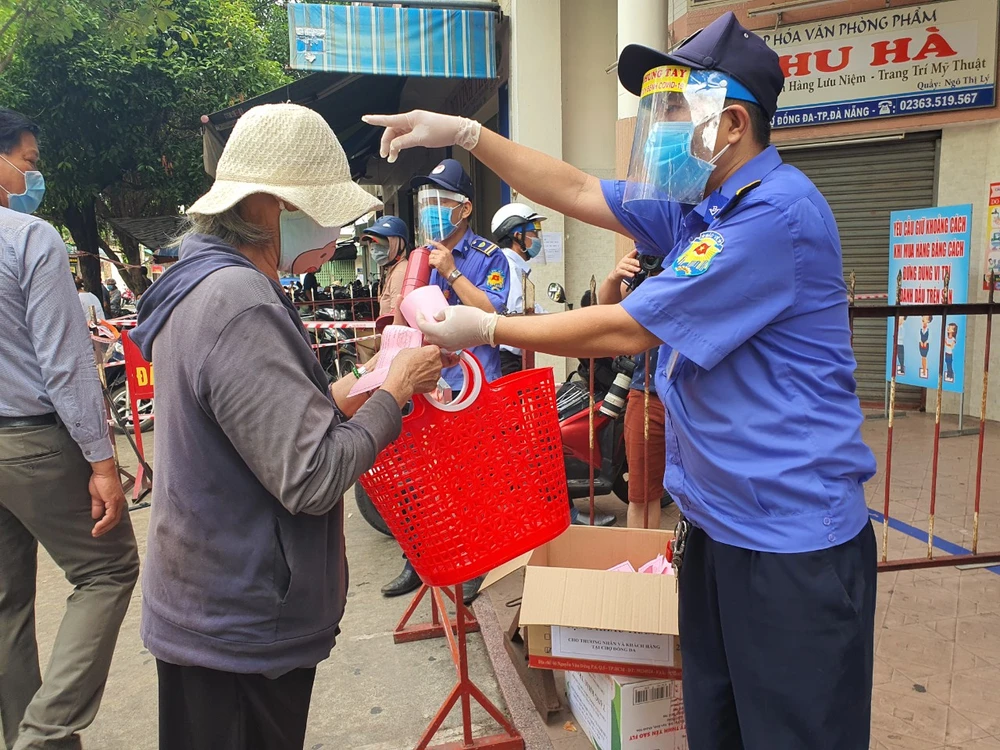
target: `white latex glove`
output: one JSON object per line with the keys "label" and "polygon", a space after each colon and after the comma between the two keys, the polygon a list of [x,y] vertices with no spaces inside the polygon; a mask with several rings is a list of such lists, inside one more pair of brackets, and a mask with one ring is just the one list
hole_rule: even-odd
{"label": "white latex glove", "polygon": [[391,163],[395,162],[401,150],[418,146],[429,148],[437,148],[458,146],[471,151],[478,143],[482,124],[467,118],[447,115],[421,110],[414,110],[405,114],[389,115],[366,115],[361,118],[366,124],[385,127],[380,146],[380,155]]}
{"label": "white latex glove", "polygon": [[437,313],[434,320],[429,320],[418,313],[418,326],[425,336],[425,343],[434,344],[446,351],[452,352],[485,344],[495,346],[494,339],[495,331],[499,315],[495,313],[488,313],[478,308],[461,305],[451,306]]}

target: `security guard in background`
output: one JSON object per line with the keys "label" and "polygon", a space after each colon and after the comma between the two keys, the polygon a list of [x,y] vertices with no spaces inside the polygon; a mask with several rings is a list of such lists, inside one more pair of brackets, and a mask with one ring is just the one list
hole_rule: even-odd
{"label": "security guard in background", "polygon": [[[508,263],[500,248],[491,241],[475,234],[469,224],[475,196],[473,184],[460,163],[453,159],[444,159],[428,175],[415,177],[410,184],[418,190],[418,219],[422,242],[432,248],[429,261],[432,270],[429,283],[440,287],[450,305],[467,305],[489,312],[504,312],[510,283]],[[484,367],[488,382],[501,376],[499,348],[494,346],[477,346],[471,350]],[[463,380],[461,367],[444,369],[443,376],[457,396]]]}
{"label": "security guard in background", "polygon": [[[428,283],[440,286],[450,306],[468,306],[489,313],[504,312],[506,304],[510,280],[507,259],[496,244],[475,234],[469,226],[475,195],[472,181],[459,162],[453,159],[444,159],[428,175],[415,177],[410,184],[417,190],[419,241],[431,248],[429,263],[432,269]],[[501,376],[499,349],[494,345],[480,344],[469,348],[483,366],[487,381],[493,381]],[[419,587],[419,579],[407,560],[405,568],[395,580],[383,587],[382,593],[387,596],[398,596]],[[456,397],[463,386],[463,374],[460,366],[444,369],[442,375]],[[466,604],[470,604],[478,594],[483,577],[465,583],[464,596]]]}
{"label": "security guard in background", "polygon": [[[523,203],[510,203],[500,208],[495,214],[491,222],[491,232],[496,242],[501,248],[509,263],[509,289],[506,307],[507,314],[523,314],[524,302],[523,277],[530,275],[531,269],[529,261],[538,256],[542,249],[542,223],[545,218]],[[522,370],[522,351],[514,347],[500,346],[501,369],[504,375]],[[545,311],[536,303],[535,312],[540,313]]]}
{"label": "security guard in background", "polygon": [[728,12],[668,54],[635,45],[624,48],[617,67],[621,83],[641,98],[629,180],[603,182],[555,159],[513,143],[466,119],[421,112],[365,120],[386,127],[382,150],[393,160],[401,147],[461,145],[532,201],[631,238],[664,254],[664,270],[617,304],[537,317],[501,317],[466,308],[451,308],[437,321],[421,323],[428,342],[452,349],[484,342],[521,346],[561,356],[587,357],[639,352],[660,344],[655,387],[665,407],[666,485],[690,526],[679,555],[680,621],[685,709],[690,746],[699,750],[865,750],[869,747],[877,546],[867,512],[863,484],[875,473],[875,459],[861,437],[862,412],[857,398],[839,237],[829,205],[812,183],[769,146],[769,128],[784,81],[777,54]]}

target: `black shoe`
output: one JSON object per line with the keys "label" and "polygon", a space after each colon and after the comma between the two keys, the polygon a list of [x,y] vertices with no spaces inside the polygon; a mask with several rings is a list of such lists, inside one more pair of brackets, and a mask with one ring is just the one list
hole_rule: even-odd
{"label": "black shoe", "polygon": [[466,606],[471,605],[478,596],[480,591],[480,588],[486,576],[480,576],[464,583],[463,586],[463,601]]}
{"label": "black shoe", "polygon": [[385,597],[395,597],[404,595],[412,592],[418,589],[422,582],[407,559],[403,571],[390,583],[382,587],[381,592]]}
{"label": "black shoe", "polygon": [[[615,525],[617,521],[616,515],[603,512],[595,508],[594,521],[594,525],[600,527],[610,527]],[[590,525],[589,509],[586,511],[580,512],[574,524],[579,525],[586,526]]]}

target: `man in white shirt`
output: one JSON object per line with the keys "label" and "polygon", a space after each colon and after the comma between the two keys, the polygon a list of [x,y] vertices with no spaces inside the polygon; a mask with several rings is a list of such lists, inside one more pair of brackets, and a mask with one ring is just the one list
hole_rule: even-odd
{"label": "man in white shirt", "polygon": [[90,319],[90,309],[93,308],[98,319],[103,320],[107,318],[101,302],[97,296],[90,292],[86,291],[84,283],[82,279],[78,278],[75,281],[80,303],[83,311],[85,320],[89,323]]}
{"label": "man in white shirt", "polygon": [[[510,267],[510,284],[506,308],[507,314],[518,314],[524,311],[523,279],[531,273],[530,260],[538,256],[542,249],[541,223],[545,218],[523,203],[511,203],[500,208],[491,221],[491,231],[497,244],[501,247]],[[522,352],[518,347],[500,346],[501,374],[506,375],[522,370]],[[536,313],[545,312],[537,303],[534,308]]]}

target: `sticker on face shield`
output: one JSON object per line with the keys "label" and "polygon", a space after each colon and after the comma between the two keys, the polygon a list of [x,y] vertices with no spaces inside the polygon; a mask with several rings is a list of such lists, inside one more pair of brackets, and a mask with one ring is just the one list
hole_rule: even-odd
{"label": "sticker on face shield", "polygon": [[718,232],[708,231],[702,233],[691,242],[687,249],[678,256],[673,263],[672,267],[677,277],[691,277],[704,274],[708,269],[714,257],[721,253],[724,245],[724,239]]}
{"label": "sticker on face shield", "polygon": [[640,96],[645,97],[653,94],[668,93],[683,93],[687,88],[691,71],[689,67],[668,65],[651,69],[644,75]]}
{"label": "sticker on face shield", "polygon": [[498,270],[494,270],[487,276],[487,285],[490,290],[497,291],[502,289],[505,281],[505,277],[502,272]]}

